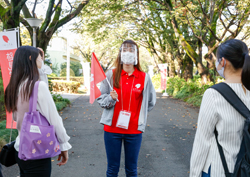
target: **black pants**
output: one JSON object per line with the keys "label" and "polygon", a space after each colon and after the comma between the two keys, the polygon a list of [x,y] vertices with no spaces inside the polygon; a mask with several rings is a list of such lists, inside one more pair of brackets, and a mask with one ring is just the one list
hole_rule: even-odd
{"label": "black pants", "polygon": [[2,168],[1,167],[1,163],[0,166],[0,177],[3,177],[1,170]]}
{"label": "black pants", "polygon": [[16,152],[16,160],[18,164],[20,171],[20,177],[50,177],[51,175],[51,158],[49,158],[38,160],[32,160],[24,161],[18,158],[18,152]]}

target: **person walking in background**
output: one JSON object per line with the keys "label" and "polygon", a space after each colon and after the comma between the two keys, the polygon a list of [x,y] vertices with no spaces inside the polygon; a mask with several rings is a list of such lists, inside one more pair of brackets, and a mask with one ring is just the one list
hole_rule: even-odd
{"label": "person walking in background", "polygon": [[119,172],[122,142],[124,143],[125,159],[125,169],[127,177],[137,177],[137,164],[142,138],[142,134],[145,130],[148,112],[153,108],[156,102],[156,94],[149,75],[143,72],[140,66],[139,53],[139,49],[136,43],[131,40],[126,40],[122,44],[117,58],[115,62],[115,70],[109,70],[106,74],[107,78],[110,82],[114,89],[111,90],[106,80],[102,81],[100,89],[102,95],[96,100],[104,110],[101,118],[100,123],[104,125],[104,137],[107,159],[108,160],[106,175],[108,177],[117,177]]}
{"label": "person walking in background", "polygon": [[14,57],[12,73],[10,81],[5,91],[5,106],[8,112],[13,112],[13,118],[17,123],[18,136],[15,143],[16,155],[16,160],[18,164],[20,171],[20,177],[51,177],[51,158],[42,159],[36,160],[28,160],[26,161],[19,159],[18,155],[20,139],[20,130],[22,126],[22,123],[25,112],[29,112],[29,99],[33,90],[36,81],[41,80],[38,88],[37,109],[48,121],[50,125],[54,125],[55,133],[60,144],[61,153],[58,159],[62,161],[57,164],[60,166],[66,164],[68,160],[68,150],[72,147],[68,142],[70,138],[67,134],[65,129],[63,125],[62,119],[59,115],[56,108],[55,104],[49,91],[47,83],[42,80],[39,76],[39,69],[42,69],[44,54],[42,49],[38,49],[30,46],[22,46],[17,49]]}
{"label": "person walking in background", "polygon": [[[190,164],[190,177],[225,177],[225,172],[222,163],[215,137],[214,130],[217,129],[218,133],[218,142],[222,147],[230,174],[234,171],[234,167],[237,159],[237,155],[240,149],[243,133],[243,129],[245,118],[229,104],[219,92],[209,87],[204,93],[200,109],[196,134],[193,146]],[[225,83],[229,85],[247,107],[250,109],[250,84],[249,80],[250,76],[250,58],[247,45],[242,41],[235,39],[231,39],[221,44],[217,50],[217,56],[216,67],[219,74],[225,78]]]}

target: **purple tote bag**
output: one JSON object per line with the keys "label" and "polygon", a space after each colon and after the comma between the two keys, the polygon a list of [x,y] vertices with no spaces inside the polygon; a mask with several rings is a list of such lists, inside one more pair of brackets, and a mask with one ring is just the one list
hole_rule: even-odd
{"label": "purple tote bag", "polygon": [[34,88],[31,96],[29,102],[29,112],[26,112],[24,116],[20,133],[20,141],[18,157],[22,160],[32,160],[48,158],[56,156],[60,154],[61,153],[59,143],[55,133],[54,126],[49,124],[47,120],[40,112],[36,110],[37,106],[37,102],[38,92],[39,81],[37,81],[34,86]]}

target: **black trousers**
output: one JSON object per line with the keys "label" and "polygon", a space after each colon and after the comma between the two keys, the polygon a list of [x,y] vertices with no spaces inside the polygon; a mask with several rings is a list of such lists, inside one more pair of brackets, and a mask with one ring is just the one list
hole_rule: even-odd
{"label": "black trousers", "polygon": [[3,177],[1,170],[2,168],[1,167],[1,163],[0,166],[0,177]]}
{"label": "black trousers", "polygon": [[18,158],[18,153],[17,151],[15,155],[20,171],[20,177],[50,177],[51,175],[51,158],[42,159],[38,160],[29,160],[25,161]]}

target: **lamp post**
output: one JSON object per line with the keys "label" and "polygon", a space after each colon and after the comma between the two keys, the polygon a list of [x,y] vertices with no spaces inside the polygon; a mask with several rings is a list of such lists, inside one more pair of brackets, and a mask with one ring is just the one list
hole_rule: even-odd
{"label": "lamp post", "polygon": [[42,21],[41,19],[33,18],[26,18],[26,19],[29,24],[33,29],[33,47],[36,47],[36,28],[38,28]]}

